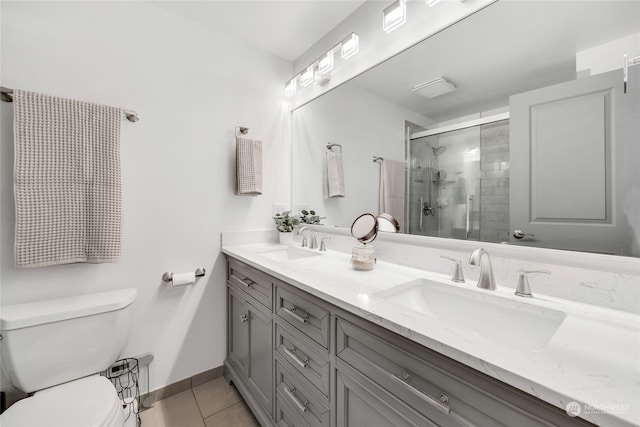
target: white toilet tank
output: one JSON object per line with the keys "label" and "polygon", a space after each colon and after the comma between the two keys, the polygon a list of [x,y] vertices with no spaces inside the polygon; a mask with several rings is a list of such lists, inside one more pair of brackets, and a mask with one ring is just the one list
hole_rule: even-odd
{"label": "white toilet tank", "polygon": [[13,385],[24,392],[33,392],[105,370],[117,359],[127,342],[130,334],[133,315],[133,303],[137,296],[137,289],[125,289],[116,291],[91,294],[2,307],[0,318],[2,364]]}

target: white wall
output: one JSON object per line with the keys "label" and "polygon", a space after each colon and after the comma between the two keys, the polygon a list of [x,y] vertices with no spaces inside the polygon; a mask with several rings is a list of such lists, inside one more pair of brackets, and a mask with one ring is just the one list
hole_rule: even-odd
{"label": "white wall", "polygon": [[630,59],[640,55],[640,33],[636,33],[582,51],[576,52],[576,71],[579,75],[586,76],[594,75],[622,68],[623,64],[623,55],[626,53]]}
{"label": "white wall", "polygon": [[[293,204],[304,204],[307,208],[314,209],[322,216],[328,217],[322,224],[350,227],[356,217],[364,213],[378,213],[378,204],[380,165],[372,162],[373,155],[395,160],[404,160],[404,120],[420,125],[433,122],[427,118],[363,90],[352,84],[347,84],[294,111],[292,116],[293,166]],[[345,198],[323,199],[323,172],[327,142],[342,144],[345,186]]]}
{"label": "white wall", "polygon": [[[291,74],[292,64],[267,54],[145,2],[2,2],[2,86],[6,86],[133,109],[142,115],[139,123],[122,122],[123,254],[120,263],[95,265],[77,264],[16,271],[13,257],[14,221],[13,185],[12,104],[1,102],[0,197],[0,291],[3,305],[130,287],[138,288],[135,322],[125,356],[151,352],[155,353],[154,389],[223,364],[226,350],[225,264],[220,251],[220,233],[224,230],[272,228],[271,202],[289,199],[290,115],[282,97],[282,82]],[[264,139],[264,195],[254,198],[233,195],[234,153],[234,125],[250,126],[249,136]],[[164,271],[185,272],[204,266],[208,274],[193,286],[171,289],[160,280]]]}

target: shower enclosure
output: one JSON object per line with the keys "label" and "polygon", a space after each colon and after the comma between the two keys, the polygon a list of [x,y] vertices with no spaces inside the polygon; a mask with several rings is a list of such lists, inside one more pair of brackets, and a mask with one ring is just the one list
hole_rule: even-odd
{"label": "shower enclosure", "polygon": [[508,240],[509,224],[509,124],[507,114],[495,116],[413,134],[407,142],[407,161],[410,166],[407,176],[406,219],[409,233],[428,236],[497,242]]}

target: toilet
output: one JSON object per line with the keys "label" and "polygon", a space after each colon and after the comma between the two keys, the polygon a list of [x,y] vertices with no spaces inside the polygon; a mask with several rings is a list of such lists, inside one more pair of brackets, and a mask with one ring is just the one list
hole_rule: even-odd
{"label": "toilet", "polygon": [[136,426],[135,416],[127,416],[115,388],[109,380],[96,374],[106,369],[117,360],[128,340],[132,323],[134,302],[137,296],[136,288],[1,307],[0,322],[2,367],[14,387],[24,392],[35,394],[17,402],[0,415],[0,423],[3,427],[18,426]]}

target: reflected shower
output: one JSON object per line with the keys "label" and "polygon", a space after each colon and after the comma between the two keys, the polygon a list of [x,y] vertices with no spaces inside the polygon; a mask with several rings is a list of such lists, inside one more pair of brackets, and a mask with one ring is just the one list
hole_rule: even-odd
{"label": "reflected shower", "polygon": [[446,152],[447,148],[446,146],[439,146],[437,147],[431,147],[433,151],[434,159],[437,159],[442,153]]}

